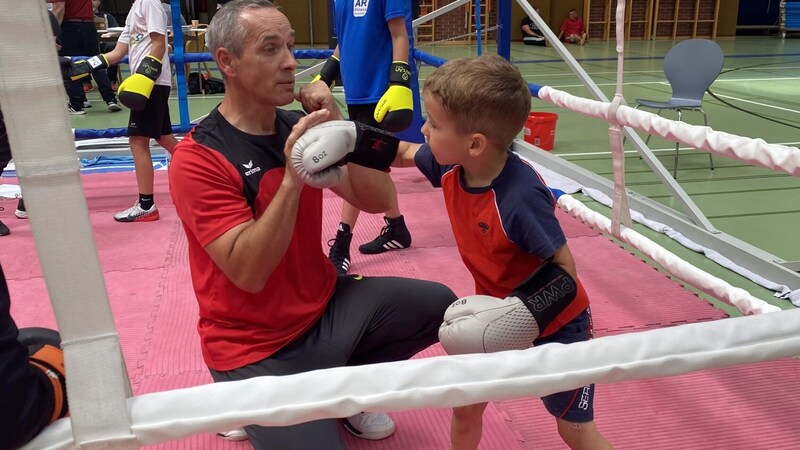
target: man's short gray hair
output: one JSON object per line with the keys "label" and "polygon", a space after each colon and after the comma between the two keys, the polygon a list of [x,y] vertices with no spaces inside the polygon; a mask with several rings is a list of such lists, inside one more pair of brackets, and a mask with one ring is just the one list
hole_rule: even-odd
{"label": "man's short gray hair", "polygon": [[235,0],[225,4],[220,10],[218,10],[215,14],[208,28],[206,35],[206,41],[212,55],[215,56],[216,51],[220,48],[225,48],[235,56],[241,56],[243,49],[246,30],[240,24],[241,15],[243,11],[251,9],[268,8],[277,8],[270,0]]}

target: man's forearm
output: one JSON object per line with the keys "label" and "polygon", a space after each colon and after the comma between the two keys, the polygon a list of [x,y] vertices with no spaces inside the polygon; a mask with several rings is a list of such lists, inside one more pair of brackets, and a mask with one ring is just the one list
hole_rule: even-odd
{"label": "man's forearm", "polygon": [[255,292],[262,290],[266,282],[284,257],[294,232],[299,206],[300,189],[292,188],[286,188],[282,186],[261,216],[242,230],[235,240],[230,250],[229,256],[224,264],[224,272],[237,286],[246,291]]}
{"label": "man's forearm", "polygon": [[65,4],[64,2],[60,2],[56,3],[52,3],[53,7],[52,12],[58,21],[59,24],[62,24],[64,18]]}

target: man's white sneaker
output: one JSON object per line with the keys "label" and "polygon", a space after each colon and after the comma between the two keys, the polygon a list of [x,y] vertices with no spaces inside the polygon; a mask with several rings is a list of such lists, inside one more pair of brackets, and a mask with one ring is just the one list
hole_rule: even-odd
{"label": "man's white sneaker", "polygon": [[344,419],[343,422],[345,428],[352,434],[362,439],[375,440],[379,440],[387,438],[393,434],[395,430],[395,424],[391,418],[385,413],[379,412],[363,412]]}
{"label": "man's white sneaker", "polygon": [[217,436],[223,439],[230,441],[243,441],[248,439],[248,436],[243,428],[239,428],[225,432],[217,433]]}

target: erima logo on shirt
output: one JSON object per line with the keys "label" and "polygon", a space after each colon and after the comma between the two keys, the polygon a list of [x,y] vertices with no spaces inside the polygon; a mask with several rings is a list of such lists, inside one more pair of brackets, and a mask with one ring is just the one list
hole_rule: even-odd
{"label": "erima logo on shirt", "polygon": [[368,7],[369,0],[354,0],[353,15],[355,17],[365,17]]}
{"label": "erima logo on shirt", "polygon": [[479,221],[478,226],[482,234],[485,235],[488,233],[489,229],[489,225],[484,222],[480,222]]}
{"label": "erima logo on shirt", "polygon": [[249,176],[255,173],[260,172],[261,168],[259,166],[253,167],[254,164],[252,160],[251,160],[247,163],[241,165],[246,169],[248,169],[249,170],[245,171],[245,176]]}

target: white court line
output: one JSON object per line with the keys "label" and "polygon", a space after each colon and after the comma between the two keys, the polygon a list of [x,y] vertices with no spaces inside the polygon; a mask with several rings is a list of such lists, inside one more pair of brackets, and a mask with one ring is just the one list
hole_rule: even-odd
{"label": "white court line", "polygon": [[[611,155],[611,151],[600,151],[596,152],[568,153],[558,153],[557,155],[561,157],[566,159],[571,157],[586,156]],[[667,148],[651,149],[652,152],[655,153],[674,152],[674,147]],[[792,146],[800,145],[800,142],[786,142],[782,143],[773,143],[777,145]],[[635,150],[625,150],[624,153],[627,154],[634,154],[639,153]],[[681,149],[691,149],[691,147],[681,147]]]}
{"label": "white court line", "polygon": [[719,94],[715,94],[716,96],[724,98],[731,99],[742,102],[756,105],[764,107],[771,108],[787,112],[795,113],[796,114],[800,114],[800,111],[786,108],[772,105],[753,101],[731,96]]}
{"label": "white court line", "polygon": [[[572,75],[572,72],[564,71],[566,72],[554,73],[542,74],[536,73],[532,76],[539,77],[555,77]],[[625,74],[630,74],[653,73],[663,73],[663,70],[634,71],[625,70]],[[615,75],[617,71],[609,71],[607,72],[588,72],[588,75],[592,76],[599,75]],[[526,73],[521,67],[520,72]]]}
{"label": "white court line", "polygon": [[[779,81],[788,80],[800,80],[800,77],[778,77],[774,78],[754,78],[732,79],[717,79],[714,83],[739,82]],[[629,81],[624,83],[626,85],[636,85],[659,84],[668,84],[666,81],[647,81],[645,82]],[[558,89],[559,88],[584,87],[584,84],[575,84],[573,85],[553,85],[549,87]],[[598,83],[597,86],[616,86],[616,83]]]}
{"label": "white court line", "polygon": [[[726,71],[741,70],[768,70],[772,71],[779,70],[795,70],[800,69],[800,66],[794,66],[790,67],[770,68],[729,68],[727,69],[723,68],[723,75]],[[558,73],[550,73],[542,74],[536,73],[532,76],[539,77],[555,77],[571,75],[571,72],[565,71]],[[663,73],[663,70],[625,70],[625,75],[632,74],[657,73]],[[606,72],[587,72],[590,76],[599,75],[615,75],[617,71],[610,71]],[[525,73],[524,67],[520,67],[521,72]],[[767,78],[759,78],[761,81]]]}

